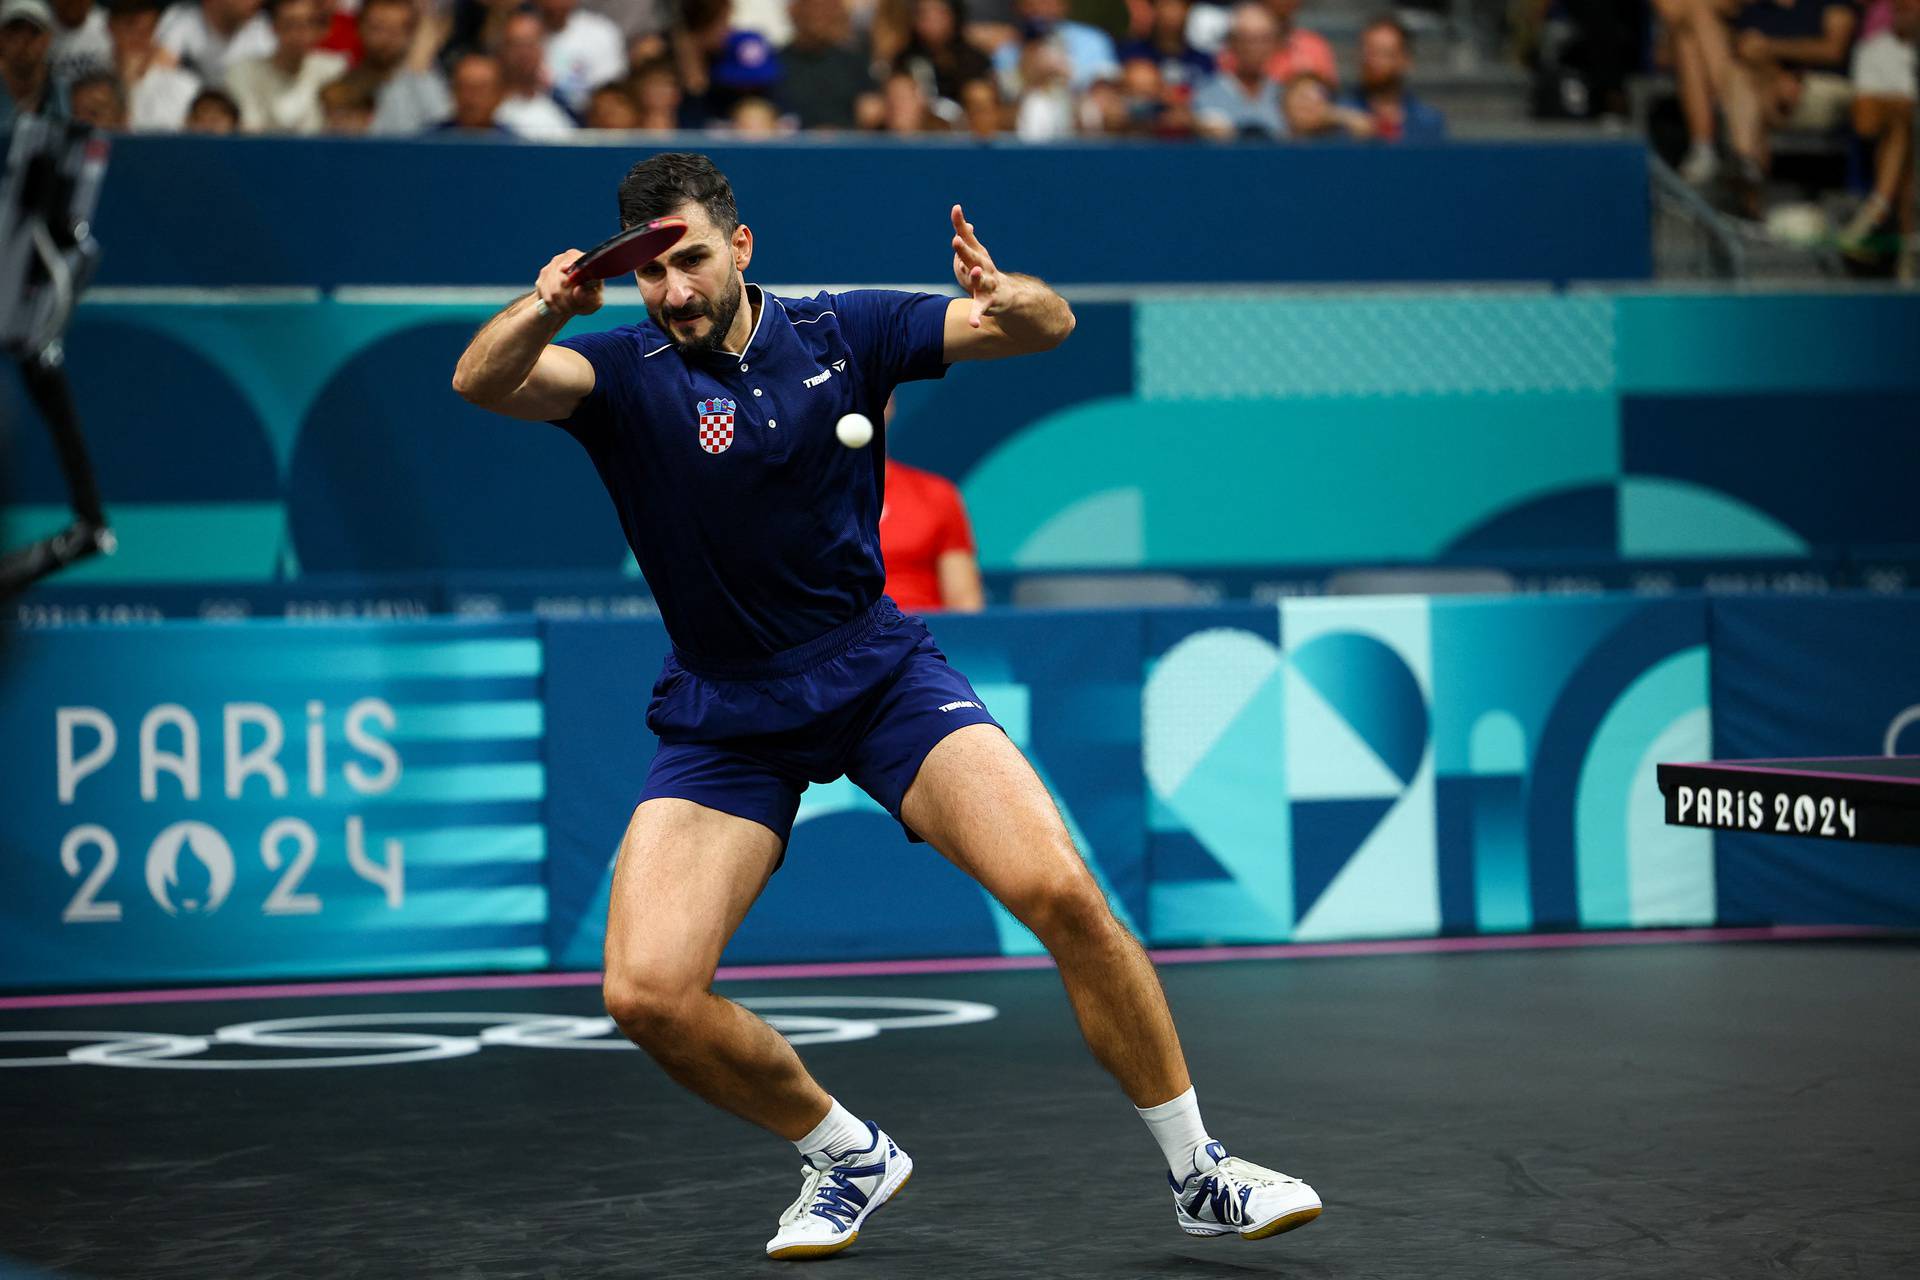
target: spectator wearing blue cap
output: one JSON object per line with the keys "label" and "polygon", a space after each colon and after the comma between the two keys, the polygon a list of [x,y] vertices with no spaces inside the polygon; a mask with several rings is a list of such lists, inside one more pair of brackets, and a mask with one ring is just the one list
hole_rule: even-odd
{"label": "spectator wearing blue cap", "polygon": [[733,28],[731,0],[687,0],[683,13],[685,25],[676,43],[688,100],[687,113],[699,123],[728,120],[735,106],[746,97],[775,97],[783,74],[771,42],[756,32]]}

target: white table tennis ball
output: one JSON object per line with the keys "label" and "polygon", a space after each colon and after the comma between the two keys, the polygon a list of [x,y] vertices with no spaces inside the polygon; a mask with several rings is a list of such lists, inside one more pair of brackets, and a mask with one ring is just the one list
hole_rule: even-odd
{"label": "white table tennis ball", "polygon": [[835,430],[836,436],[843,445],[851,449],[865,448],[872,440],[874,433],[873,424],[867,416],[856,412],[845,415],[838,420]]}

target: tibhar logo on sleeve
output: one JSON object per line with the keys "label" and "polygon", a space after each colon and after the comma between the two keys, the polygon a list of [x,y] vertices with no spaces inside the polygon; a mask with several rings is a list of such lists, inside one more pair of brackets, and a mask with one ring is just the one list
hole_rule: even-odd
{"label": "tibhar logo on sleeve", "polygon": [[803,379],[803,385],[809,388],[816,387],[826,382],[836,373],[845,373],[847,365],[847,360],[843,358],[831,362],[831,368],[822,370],[813,376]]}
{"label": "tibhar logo on sleeve", "polygon": [[984,710],[983,706],[976,701],[968,700],[959,700],[941,706],[939,710],[944,713],[963,708],[971,708]]}

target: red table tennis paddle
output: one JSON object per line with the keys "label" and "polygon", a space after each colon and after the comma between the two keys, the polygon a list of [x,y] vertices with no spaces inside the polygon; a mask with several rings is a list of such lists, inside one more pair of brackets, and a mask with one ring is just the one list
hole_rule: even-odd
{"label": "red table tennis paddle", "polygon": [[[572,284],[602,280],[636,271],[672,247],[687,233],[688,225],[685,218],[669,215],[626,229],[584,253],[567,271],[567,283]],[[543,298],[537,305],[537,313],[544,318],[551,310]]]}

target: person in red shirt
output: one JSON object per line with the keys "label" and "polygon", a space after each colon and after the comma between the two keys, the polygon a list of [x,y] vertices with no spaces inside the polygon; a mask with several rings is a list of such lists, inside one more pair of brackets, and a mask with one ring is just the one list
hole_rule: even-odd
{"label": "person in red shirt", "polygon": [[944,477],[888,459],[886,463],[884,499],[879,521],[881,551],[886,575],[884,590],[904,612],[922,612],[931,610],[978,611],[985,602],[974,542],[963,502],[956,486]]}

